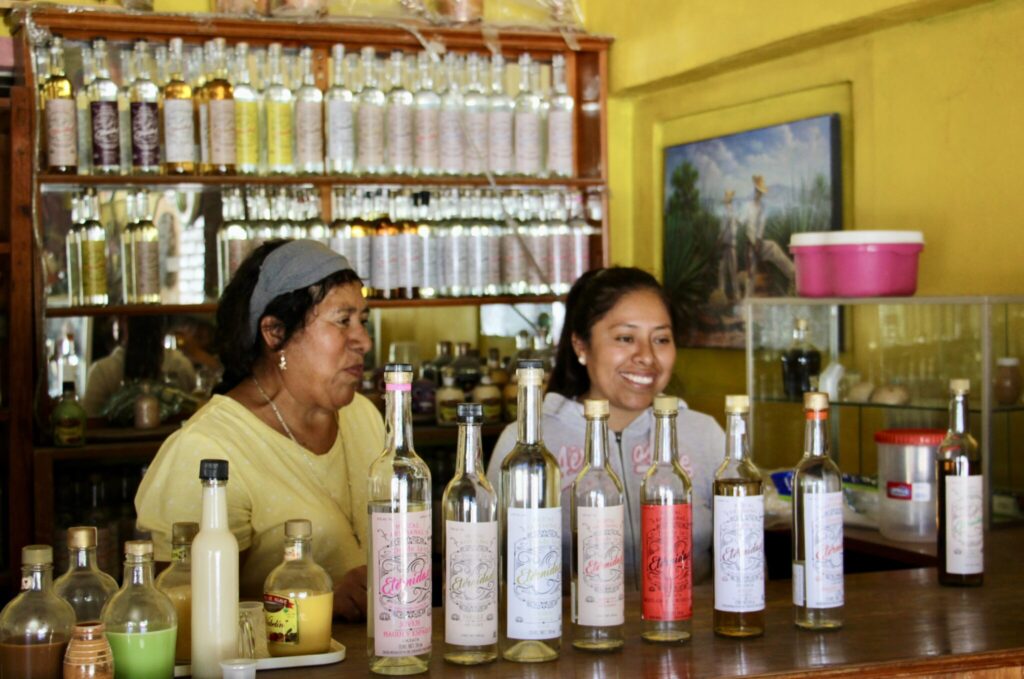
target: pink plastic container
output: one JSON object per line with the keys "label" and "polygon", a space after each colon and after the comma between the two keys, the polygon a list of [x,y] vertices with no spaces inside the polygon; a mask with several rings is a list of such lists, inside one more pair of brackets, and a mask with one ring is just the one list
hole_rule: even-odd
{"label": "pink plastic container", "polygon": [[919,254],[924,246],[923,233],[914,231],[840,231],[836,232],[812,232],[793,234],[790,247],[794,257],[797,295],[809,297],[864,297],[913,295],[916,291]]}

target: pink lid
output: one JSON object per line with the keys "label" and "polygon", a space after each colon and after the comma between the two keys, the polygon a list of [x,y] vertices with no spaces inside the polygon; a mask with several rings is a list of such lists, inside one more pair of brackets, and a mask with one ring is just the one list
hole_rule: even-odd
{"label": "pink lid", "polygon": [[886,444],[923,446],[936,446],[941,444],[946,434],[945,430],[935,429],[891,429],[877,431],[874,435],[875,443]]}

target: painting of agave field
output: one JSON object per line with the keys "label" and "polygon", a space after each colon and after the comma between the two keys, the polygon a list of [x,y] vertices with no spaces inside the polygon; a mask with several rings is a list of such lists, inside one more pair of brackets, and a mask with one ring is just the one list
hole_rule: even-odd
{"label": "painting of agave field", "polygon": [[794,293],[794,267],[788,246],[792,233],[841,229],[841,189],[838,115],[826,115],[670,147],[664,151],[664,283],[684,322],[683,346],[697,347],[743,348],[744,332],[740,302],[747,296],[786,296]]}

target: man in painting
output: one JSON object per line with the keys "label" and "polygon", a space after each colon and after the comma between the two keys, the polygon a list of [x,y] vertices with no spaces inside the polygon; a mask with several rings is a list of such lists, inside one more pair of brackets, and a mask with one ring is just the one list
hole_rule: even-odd
{"label": "man in painting", "polygon": [[718,246],[720,258],[719,265],[718,287],[729,301],[737,301],[741,296],[738,277],[737,239],[738,231],[737,217],[733,202],[735,191],[731,190],[726,190],[723,197],[724,215],[718,241]]}
{"label": "man in painting", "polygon": [[[745,289],[748,296],[754,295],[758,288],[759,276],[764,277],[763,264],[769,264],[777,268],[791,283],[795,277],[794,265],[781,246],[774,241],[764,238],[767,212],[764,199],[768,192],[768,187],[762,175],[754,175],[752,178],[754,186],[754,196],[746,212],[747,258],[747,275]],[[766,287],[762,280],[761,287]]]}

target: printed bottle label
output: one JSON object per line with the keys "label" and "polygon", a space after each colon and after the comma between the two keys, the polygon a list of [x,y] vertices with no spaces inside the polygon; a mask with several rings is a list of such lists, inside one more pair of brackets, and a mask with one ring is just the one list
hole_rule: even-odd
{"label": "printed bottle label", "polygon": [[371,245],[372,253],[371,286],[379,290],[391,290],[398,287],[397,282],[397,274],[398,250],[397,236],[389,234],[378,234],[372,238]]}
{"label": "printed bottle label", "polygon": [[513,139],[513,112],[506,110],[491,111],[488,119],[489,123],[488,148],[490,170],[495,173],[504,174],[512,171],[514,158]]}
{"label": "printed bottle label", "polygon": [[77,165],[77,154],[76,109],[74,99],[52,99],[45,102],[45,119],[47,139],[47,162],[50,167],[73,167]]}
{"label": "printed bottle label", "polygon": [[383,119],[384,115],[383,106],[365,103],[358,107],[358,139],[357,150],[359,167],[364,170],[377,171],[383,164],[384,138]]}
{"label": "printed bottle label", "polygon": [[135,277],[136,295],[140,297],[159,296],[160,292],[159,251],[159,241],[136,241],[134,245],[135,265]]}
{"label": "printed bottle label", "polygon": [[323,109],[320,101],[301,101],[296,103],[295,121],[296,129],[296,152],[298,164],[305,169],[314,166],[319,166],[323,161]]}
{"label": "printed bottle label", "polygon": [[461,109],[446,109],[440,111],[439,127],[440,145],[440,167],[444,173],[458,174],[463,171],[463,136],[461,126],[462,113]]}
{"label": "printed bottle label", "polygon": [[209,100],[209,131],[210,139],[209,143],[210,163],[216,166],[233,166],[236,162],[236,143],[234,99],[222,100]]}
{"label": "printed bottle label", "polygon": [[445,525],[446,535],[445,641],[449,644],[465,646],[482,646],[496,643],[498,622],[498,533],[497,522],[468,523],[448,520]]}
{"label": "printed bottle label", "polygon": [[607,507],[577,507],[577,576],[576,583],[577,623],[586,626],[616,626],[624,623],[624,578],[623,505]]}
{"label": "printed bottle label", "polygon": [[258,103],[254,101],[243,101],[235,100],[236,150],[236,161],[238,166],[251,169],[259,166],[259,137],[258,133],[259,127],[258,117],[259,113]]}
{"label": "printed bottle label", "polygon": [[407,171],[411,169],[413,162],[413,111],[410,106],[400,105],[390,105],[387,112],[387,163],[390,169],[396,171]]}
{"label": "printed bottle label", "polygon": [[159,133],[159,110],[156,102],[130,102],[130,109],[132,152],[132,163],[133,167],[150,168],[158,166],[160,162]]}
{"label": "printed bottle label", "polygon": [[946,539],[946,568],[949,573],[965,575],[983,573],[983,475],[961,476],[944,476],[946,499],[945,515]]}
{"label": "printed bottle label", "polygon": [[338,162],[343,166],[350,166],[354,158],[354,132],[352,103],[344,99],[332,99],[327,102],[327,153],[330,160]]}
{"label": "printed bottle label", "polygon": [[642,615],[645,620],[664,621],[690,620],[692,613],[692,508],[690,504],[656,505],[642,504],[641,511],[642,560]]}
{"label": "printed bottle label", "polygon": [[168,163],[187,163],[194,162],[195,149],[194,108],[192,99],[165,99],[163,108],[164,120],[164,133],[166,149],[166,159]]}
{"label": "printed bottle label", "polygon": [[517,112],[514,117],[515,127],[515,170],[517,174],[532,175],[539,174],[541,169],[541,125],[540,116],[534,112]]}
{"label": "printed bottle label", "polygon": [[561,637],[562,587],[562,566],[561,507],[535,509],[510,507],[507,511],[507,560],[506,565],[507,611],[506,630],[509,638],[524,640],[551,639]]}
{"label": "printed bottle label", "polygon": [[106,242],[101,240],[82,241],[82,277],[84,293],[88,301],[96,297],[107,295],[107,279]]}
{"label": "printed bottle label", "polygon": [[843,541],[842,492],[805,493],[800,497],[804,507],[804,542],[806,551],[803,561],[803,591],[804,605],[810,608],[833,608],[842,606],[844,601],[843,564]]}
{"label": "printed bottle label", "polygon": [[439,164],[439,111],[435,108],[417,108],[415,116],[415,157],[416,167],[422,171],[432,171],[437,169]]}
{"label": "printed bottle label", "polygon": [[371,594],[374,598],[374,654],[383,657],[402,657],[429,653],[431,648],[431,518],[429,510],[401,513],[371,512],[371,556],[374,560]]}
{"label": "printed bottle label", "polygon": [[765,605],[764,512],[764,497],[760,495],[745,497],[714,496],[714,606],[716,610],[731,612],[750,612],[763,610]]}
{"label": "printed bottle label", "polygon": [[288,102],[279,102],[267,101],[266,106],[267,136],[267,161],[271,172],[291,168],[293,161],[293,113],[292,104]]}
{"label": "printed bottle label", "polygon": [[266,627],[267,641],[278,644],[290,645],[299,644],[299,619],[297,601],[293,598],[268,594],[264,594],[264,610]]}
{"label": "printed bottle label", "polygon": [[463,119],[465,127],[465,158],[464,171],[471,174],[482,174],[487,170],[488,150],[488,116],[486,111],[475,110],[465,112]]}
{"label": "printed bottle label", "polygon": [[554,110],[549,112],[548,119],[548,171],[560,176],[571,176],[573,172],[574,143],[573,134],[573,112],[564,110]]}
{"label": "printed bottle label", "polygon": [[119,113],[116,101],[96,101],[90,103],[92,121],[93,151],[93,166],[99,168],[117,168],[120,163],[120,146]]}
{"label": "printed bottle label", "polygon": [[199,146],[201,163],[205,164],[209,163],[210,158],[209,153],[209,106],[207,102],[201,101],[199,104],[199,136],[200,142]]}

